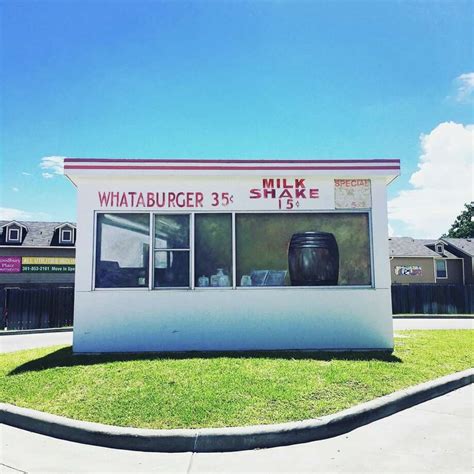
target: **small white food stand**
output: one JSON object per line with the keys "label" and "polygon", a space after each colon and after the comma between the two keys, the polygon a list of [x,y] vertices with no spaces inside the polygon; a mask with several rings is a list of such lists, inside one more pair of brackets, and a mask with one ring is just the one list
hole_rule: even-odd
{"label": "small white food stand", "polygon": [[167,160],[81,159],[67,158],[65,162],[65,175],[78,187],[78,203],[74,332],[74,352],[187,351],[317,349],[393,349],[393,338],[387,234],[386,186],[400,173],[400,160],[277,160]]}

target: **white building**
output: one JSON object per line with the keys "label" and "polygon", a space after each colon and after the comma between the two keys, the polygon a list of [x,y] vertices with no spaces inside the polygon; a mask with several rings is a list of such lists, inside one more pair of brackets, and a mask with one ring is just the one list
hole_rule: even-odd
{"label": "white building", "polygon": [[387,237],[386,187],[400,172],[399,160],[274,161],[262,160],[120,160],[65,159],[65,173],[78,189],[78,233],[76,261],[74,352],[313,349],[392,349],[393,341]]}

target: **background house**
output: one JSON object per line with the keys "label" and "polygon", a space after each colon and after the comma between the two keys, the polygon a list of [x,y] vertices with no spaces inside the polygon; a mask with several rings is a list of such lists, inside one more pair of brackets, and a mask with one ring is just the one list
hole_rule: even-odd
{"label": "background house", "polygon": [[7,286],[25,288],[50,286],[74,286],[76,225],[72,223],[63,222],[0,221],[0,288]]}
{"label": "background house", "polygon": [[443,238],[442,240],[446,245],[446,249],[451,253],[463,259],[464,263],[465,284],[474,284],[474,240],[467,238]]}
{"label": "background house", "polygon": [[[457,255],[452,252],[453,245],[441,239],[414,239],[410,237],[391,237],[389,241],[390,264],[392,284],[413,284],[417,283],[434,284],[465,284],[466,280],[465,262],[463,257]],[[470,279],[472,276],[472,265],[467,272]],[[456,241],[460,239],[448,239]]]}
{"label": "background house", "polygon": [[27,329],[64,326],[72,324],[74,296],[76,227],[74,223],[61,222],[0,221],[0,328],[17,329]]}

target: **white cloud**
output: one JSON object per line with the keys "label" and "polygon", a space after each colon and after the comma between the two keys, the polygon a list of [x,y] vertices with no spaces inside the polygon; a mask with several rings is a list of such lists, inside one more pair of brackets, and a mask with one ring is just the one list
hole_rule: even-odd
{"label": "white cloud", "polygon": [[6,208],[0,207],[0,219],[3,220],[48,220],[52,218],[49,214],[42,212],[31,212],[18,209],[10,208]]}
{"label": "white cloud", "polygon": [[19,188],[15,187],[12,187],[12,190],[15,192],[19,192]]}
{"label": "white cloud", "polygon": [[32,174],[27,172],[24,172],[24,171],[20,174],[27,176],[32,176]]}
{"label": "white cloud", "polygon": [[474,72],[469,72],[471,73],[466,73],[462,74],[455,79],[455,83],[457,90],[455,100],[458,102],[468,102],[473,99],[474,93]]}
{"label": "white cloud", "polygon": [[50,179],[54,177],[54,175],[64,175],[64,166],[63,162],[65,157],[59,156],[49,156],[41,158],[40,168],[46,171],[42,173],[43,177],[47,179]]}
{"label": "white cloud", "polygon": [[395,232],[393,227],[392,227],[389,222],[388,227],[388,236],[391,237],[395,236]]}
{"label": "white cloud", "polygon": [[420,139],[422,152],[419,159],[418,170],[411,175],[410,179],[411,189],[401,191],[398,196],[388,202],[389,216],[392,226],[396,227],[395,221],[402,222],[412,237],[419,238],[436,238],[448,230],[458,214],[462,211],[465,203],[472,201],[473,193],[474,125],[464,125],[451,122],[445,122],[440,124],[427,135],[421,134]]}

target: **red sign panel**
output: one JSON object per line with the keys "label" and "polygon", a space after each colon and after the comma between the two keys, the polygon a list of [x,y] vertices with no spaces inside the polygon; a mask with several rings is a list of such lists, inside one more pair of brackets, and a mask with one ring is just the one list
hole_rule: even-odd
{"label": "red sign panel", "polygon": [[20,273],[21,271],[22,262],[21,257],[11,256],[0,256],[0,273]]}

